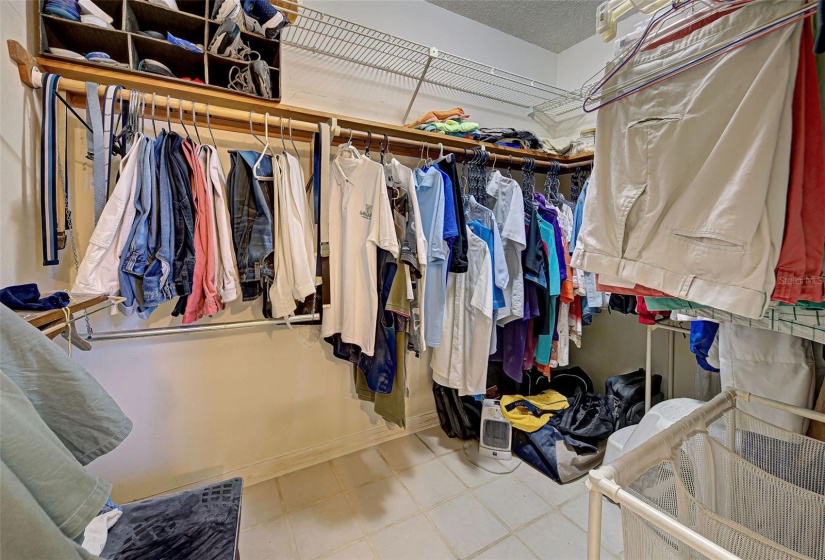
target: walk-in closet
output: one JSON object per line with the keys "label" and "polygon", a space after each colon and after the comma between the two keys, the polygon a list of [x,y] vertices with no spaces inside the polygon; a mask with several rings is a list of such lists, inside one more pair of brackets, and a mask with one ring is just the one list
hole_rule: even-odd
{"label": "walk-in closet", "polygon": [[12,560],[514,560],[825,559],[825,0],[0,0],[0,92],[0,558]]}

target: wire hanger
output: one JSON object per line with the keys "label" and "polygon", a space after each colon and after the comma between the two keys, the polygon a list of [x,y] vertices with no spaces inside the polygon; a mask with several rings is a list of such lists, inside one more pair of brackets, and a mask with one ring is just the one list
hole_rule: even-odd
{"label": "wire hanger", "polygon": [[383,166],[385,164],[386,144],[387,139],[387,135],[385,133],[384,135],[384,141],[383,141],[379,143],[380,153],[380,162]]}
{"label": "wire hanger", "polygon": [[210,115],[209,103],[206,103],[206,115],[207,125],[213,144],[213,148],[214,146],[217,150],[216,144],[213,133],[211,128]]}
{"label": "wire hanger", "polygon": [[287,150],[286,148],[284,131],[283,122],[283,118],[279,116],[280,135],[282,142],[283,153],[286,154]]}
{"label": "wire hanger", "polygon": [[292,146],[295,151],[295,155],[296,157],[299,161],[300,163],[300,154],[295,144],[293,137],[291,120],[291,116],[288,121],[289,140]]}
{"label": "wire hanger", "polygon": [[469,188],[469,182],[467,174],[467,164],[468,158],[467,147],[463,148],[464,152],[464,158],[461,164],[461,173],[459,177],[460,189],[465,197],[470,197]]}
{"label": "wire hanger", "polygon": [[697,11],[692,17],[684,18],[688,25],[698,18],[705,18],[714,13],[732,9],[736,5],[746,3],[748,0],[715,1],[709,3],[705,0],[685,0],[680,3],[674,2],[661,9],[652,17],[640,38],[620,58],[610,64],[611,70],[591,88],[581,108],[588,113],[636,93],[702,63],[724,54],[735,48],[792,23],[813,15],[816,9],[817,1],[811,1],[796,9],[770,22],[744,32],[720,44],[712,46],[685,59],[679,60],[665,67],[658,67],[654,70],[635,79],[621,84],[604,87],[612,78],[638,54],[644,44],[648,44],[655,39],[670,36],[684,28],[685,23],[663,29],[661,24],[685,8],[693,8],[698,2],[710,8]]}
{"label": "wire hanger", "polygon": [[168,129],[166,130],[171,133],[170,111],[170,96],[167,95],[166,112],[166,117]]}
{"label": "wire hanger", "polygon": [[146,100],[148,95],[146,92],[142,92],[141,95],[140,126],[141,133],[145,135],[145,125],[146,117],[145,112]]}
{"label": "wire hanger", "polygon": [[193,101],[192,106],[193,126],[195,131],[199,146],[201,144],[202,144],[197,125],[196,114],[196,105]]}
{"label": "wire hanger", "polygon": [[260,180],[270,181],[274,180],[274,176],[267,176],[259,175],[258,169],[268,151],[272,158],[276,155],[272,152],[269,142],[268,131],[268,125],[269,113],[266,113],[264,123],[266,143],[260,155],[253,166],[253,175],[257,180],[262,181]]}
{"label": "wire hanger", "polygon": [[426,165],[426,160],[425,162],[424,154],[425,146],[427,146],[427,142],[423,142],[421,146],[420,154],[420,158],[417,164],[416,163],[416,167],[419,167],[423,169]]}
{"label": "wire hanger", "polygon": [[157,137],[156,125],[155,118],[155,99],[156,95],[154,92],[152,95],[151,114],[153,132],[156,139]]}
{"label": "wire hanger", "polygon": [[254,130],[252,121],[254,113],[254,112],[250,111],[249,120],[250,133],[261,145],[265,146],[268,145],[264,143],[254,132]]}
{"label": "wire hanger", "polygon": [[191,139],[189,132],[184,123],[183,118],[183,107],[182,98],[179,98],[179,122],[183,129],[186,135],[187,139]]}

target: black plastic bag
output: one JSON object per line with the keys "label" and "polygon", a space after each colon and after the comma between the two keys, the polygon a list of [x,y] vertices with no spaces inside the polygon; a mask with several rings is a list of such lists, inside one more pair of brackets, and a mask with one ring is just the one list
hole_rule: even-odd
{"label": "black plastic bag", "polygon": [[554,419],[560,432],[582,441],[594,444],[607,438],[614,430],[614,418],[613,413],[604,395],[583,392],[578,388],[574,397],[567,399],[571,406],[564,410],[558,418]]}
{"label": "black plastic bag", "polygon": [[464,440],[475,439],[479,438],[481,418],[481,404],[471,397],[460,397],[456,389],[442,386],[434,382],[433,391],[436,408],[441,427],[447,436],[451,438],[458,438]]}

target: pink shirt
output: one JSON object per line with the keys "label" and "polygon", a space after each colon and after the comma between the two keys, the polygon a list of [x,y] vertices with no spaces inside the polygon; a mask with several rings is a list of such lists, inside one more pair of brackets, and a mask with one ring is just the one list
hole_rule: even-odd
{"label": "pink shirt", "polygon": [[198,153],[198,146],[190,139],[183,141],[183,151],[192,172],[191,180],[193,193],[195,228],[194,242],[195,246],[195,263],[192,292],[188,298],[182,322],[189,325],[206,315],[213,315],[224,308],[215,286],[215,255],[212,237],[213,233],[212,221],[213,217],[212,200]]}

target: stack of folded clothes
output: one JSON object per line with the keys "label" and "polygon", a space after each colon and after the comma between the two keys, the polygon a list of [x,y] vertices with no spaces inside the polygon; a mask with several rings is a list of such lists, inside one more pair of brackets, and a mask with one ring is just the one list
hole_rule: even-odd
{"label": "stack of folded clothes", "polygon": [[465,138],[476,138],[478,134],[479,124],[461,119],[449,119],[442,121],[435,121],[419,125],[415,128],[431,132],[437,132],[443,134]]}
{"label": "stack of folded clothes", "polygon": [[538,138],[532,132],[524,130],[518,130],[511,128],[479,128],[477,138],[479,141],[493,143],[506,147],[523,148],[537,150],[542,148],[542,145]]}
{"label": "stack of folded clothes", "polygon": [[541,150],[544,152],[552,155],[565,156],[569,155],[573,147],[575,139],[571,137],[564,137],[554,138],[540,137]]}
{"label": "stack of folded clothes", "polygon": [[476,138],[479,127],[478,123],[468,121],[469,115],[460,107],[456,107],[445,111],[430,111],[414,122],[406,125],[407,127],[454,136],[461,137]]}

